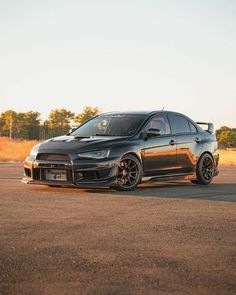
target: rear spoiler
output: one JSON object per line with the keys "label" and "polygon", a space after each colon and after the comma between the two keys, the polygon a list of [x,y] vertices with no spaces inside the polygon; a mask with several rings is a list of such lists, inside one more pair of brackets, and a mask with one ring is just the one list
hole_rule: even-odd
{"label": "rear spoiler", "polygon": [[[201,128],[211,134],[214,133],[214,127],[213,123],[199,122],[195,122],[201,127],[202,124],[203,126],[203,128]],[[206,127],[207,125],[207,129]]]}

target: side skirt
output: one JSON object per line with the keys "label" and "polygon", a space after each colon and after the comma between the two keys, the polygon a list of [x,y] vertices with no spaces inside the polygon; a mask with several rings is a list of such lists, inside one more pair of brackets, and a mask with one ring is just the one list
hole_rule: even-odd
{"label": "side skirt", "polygon": [[141,183],[152,181],[156,181],[160,180],[161,181],[165,181],[177,179],[186,180],[191,180],[196,179],[196,173],[184,173],[180,174],[173,174],[157,176],[155,175],[152,176],[142,177],[142,179]]}

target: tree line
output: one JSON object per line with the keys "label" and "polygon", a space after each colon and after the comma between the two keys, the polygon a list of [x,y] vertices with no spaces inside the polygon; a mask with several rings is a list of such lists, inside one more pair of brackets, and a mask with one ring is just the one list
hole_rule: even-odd
{"label": "tree line", "polygon": [[[67,134],[69,130],[72,126],[76,126],[80,125],[86,121],[101,113],[100,109],[97,107],[90,107],[86,106],[81,113],[77,114],[66,109],[52,109],[47,119],[43,121],[40,119],[41,113],[33,111],[23,112],[18,112],[18,113],[13,110],[8,110],[0,114],[0,136],[5,136],[15,138],[25,139],[32,140],[30,139],[42,140],[50,138],[56,136]],[[217,130],[216,129],[216,134],[219,145],[224,148],[231,147],[236,147],[236,128],[231,128],[224,126]]]}
{"label": "tree line", "polygon": [[76,126],[80,125],[91,118],[101,113],[100,109],[97,107],[90,107],[86,106],[81,113],[77,114],[69,110],[63,108],[61,109],[52,109],[47,119],[43,121],[40,119],[41,113],[33,111],[23,112],[16,112],[13,110],[8,110],[0,114],[0,136],[5,136],[15,138],[30,140],[36,139],[37,140],[42,140],[61,135],[67,134],[69,130],[72,126]]}
{"label": "tree line", "polygon": [[225,148],[229,148],[236,147],[236,128],[230,128],[226,126],[222,126],[220,129],[216,130],[216,134],[218,142],[220,147]]}

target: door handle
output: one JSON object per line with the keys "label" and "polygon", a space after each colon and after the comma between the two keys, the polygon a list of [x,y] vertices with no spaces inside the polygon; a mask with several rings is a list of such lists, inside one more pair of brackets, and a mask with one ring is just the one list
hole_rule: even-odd
{"label": "door handle", "polygon": [[171,146],[175,145],[175,141],[172,139],[169,143],[169,145],[173,145]]}
{"label": "door handle", "polygon": [[195,141],[196,143],[200,143],[200,139],[197,137],[196,136]]}

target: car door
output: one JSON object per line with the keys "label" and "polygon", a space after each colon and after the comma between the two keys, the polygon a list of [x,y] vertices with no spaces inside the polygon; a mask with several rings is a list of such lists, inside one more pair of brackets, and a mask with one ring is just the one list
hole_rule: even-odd
{"label": "car door", "polygon": [[155,175],[162,175],[174,172],[176,167],[176,151],[175,136],[171,132],[170,125],[168,119],[166,115],[156,115],[150,119],[145,128],[145,132],[150,128],[158,129],[161,131],[161,135],[157,136],[150,137],[146,137],[145,140],[144,148],[142,151],[144,176]]}
{"label": "car door", "polygon": [[176,138],[176,148],[177,172],[182,173],[189,173],[194,171],[195,169],[198,158],[201,152],[201,134],[196,127],[193,122],[192,122],[183,116],[179,115],[174,115],[172,114],[168,116],[171,124],[171,128],[175,134]]}

